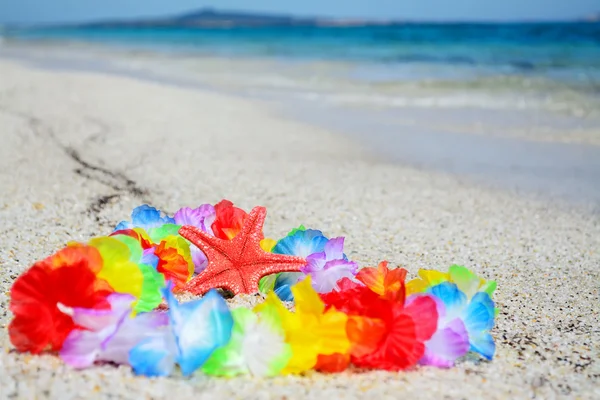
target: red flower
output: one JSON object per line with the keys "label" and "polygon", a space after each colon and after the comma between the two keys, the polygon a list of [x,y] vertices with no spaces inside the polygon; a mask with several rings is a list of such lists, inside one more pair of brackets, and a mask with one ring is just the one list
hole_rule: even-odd
{"label": "red flower", "polygon": [[240,231],[248,214],[243,210],[233,206],[232,202],[228,200],[223,200],[215,205],[216,218],[211,227],[214,235],[218,238],[226,240],[232,240]]}
{"label": "red flower", "polygon": [[320,372],[336,373],[344,371],[350,363],[350,354],[335,353],[330,355],[324,355],[322,354],[318,355],[317,363],[314,369]]}
{"label": "red flower", "polygon": [[326,304],[348,314],[347,333],[351,343],[351,360],[354,365],[365,368],[384,369],[393,371],[408,368],[416,364],[423,355],[425,350],[424,343],[431,338],[437,328],[438,315],[435,300],[428,296],[421,296],[405,307],[404,271],[387,270],[387,265],[382,263],[377,269],[373,268],[357,276],[367,287],[343,281],[342,292],[331,292],[320,296]]}
{"label": "red flower", "polygon": [[[386,301],[387,305],[382,311],[382,319],[365,318],[361,320],[355,317],[349,321],[349,337],[357,337],[357,346],[352,355],[352,361],[357,367],[383,369],[392,371],[404,369],[414,366],[423,355],[425,351],[425,343],[436,332],[438,316],[435,300],[427,295],[414,300],[407,308],[400,304]],[[374,346],[373,350],[369,351]]]}
{"label": "red flower", "polygon": [[11,289],[10,311],[15,315],[8,328],[11,342],[21,352],[39,353],[46,350],[56,351],[60,350],[65,339],[75,327],[71,317],[60,310],[58,306],[92,308],[111,308],[105,298],[113,291],[106,281],[97,278],[96,273],[101,269],[102,263],[101,256],[95,248],[77,245],[65,248],[54,255],[35,264],[15,281]]}

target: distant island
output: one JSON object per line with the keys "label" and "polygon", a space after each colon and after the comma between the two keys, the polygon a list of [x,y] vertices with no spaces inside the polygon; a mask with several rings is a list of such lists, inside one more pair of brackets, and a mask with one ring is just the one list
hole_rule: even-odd
{"label": "distant island", "polygon": [[585,16],[582,20],[582,21],[587,22],[600,22],[600,12],[598,12]]}
{"label": "distant island", "polygon": [[[495,24],[499,21],[438,21],[399,19],[378,20],[374,19],[360,18],[355,19],[311,17],[300,17],[289,15],[267,14],[239,11],[222,11],[211,8],[205,8],[179,15],[160,17],[144,17],[129,19],[114,19],[82,23],[68,23],[44,25],[34,24],[33,27],[44,27],[51,28],[62,27],[89,28],[149,28],[172,27],[205,28],[220,28],[224,29],[237,27],[246,28],[277,27],[347,27],[394,26],[409,24]],[[600,12],[570,20],[554,21],[537,21],[533,20],[515,21],[504,21],[509,23],[600,23]],[[3,29],[19,28],[19,26],[7,26]],[[0,24],[0,33],[3,28]]]}
{"label": "distant island", "polygon": [[227,28],[232,27],[287,27],[300,26],[304,27],[317,26],[346,26],[389,25],[401,22],[399,21],[381,21],[362,19],[337,19],[298,17],[287,15],[264,14],[229,11],[220,11],[210,8],[205,8],[200,10],[176,16],[160,18],[148,18],[128,20],[111,20],[80,24],[75,24],[79,27],[175,27]]}

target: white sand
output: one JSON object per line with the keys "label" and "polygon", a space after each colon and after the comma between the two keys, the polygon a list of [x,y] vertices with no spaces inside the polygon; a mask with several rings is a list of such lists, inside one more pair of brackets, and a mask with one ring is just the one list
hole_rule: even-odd
{"label": "white sand", "polygon": [[[454,178],[381,163],[344,137],[275,117],[261,105],[234,98],[100,74],[44,71],[0,60],[0,238],[0,327],[0,399],[59,398],[258,398],[375,398],[379,399],[506,398],[600,398],[600,338],[599,317],[600,219],[596,216],[461,183]],[[134,377],[128,368],[99,367],[80,372],[69,370],[57,357],[22,355],[11,352],[6,330],[10,317],[7,307],[10,286],[15,277],[35,261],[44,258],[68,242],[105,234],[135,206],[147,202],[171,213],[182,206],[216,201],[227,197],[246,209],[259,204],[269,208],[265,234],[277,238],[299,224],[321,229],[330,236],[345,235],[348,255],[363,265],[373,265],[383,258],[409,269],[412,274],[424,267],[444,269],[452,263],[464,264],[499,284],[495,298],[501,310],[493,333],[497,343],[497,356],[491,363],[470,359],[450,370],[423,368],[401,373],[369,372],[270,379],[213,379],[198,375],[192,378],[149,379]]]}

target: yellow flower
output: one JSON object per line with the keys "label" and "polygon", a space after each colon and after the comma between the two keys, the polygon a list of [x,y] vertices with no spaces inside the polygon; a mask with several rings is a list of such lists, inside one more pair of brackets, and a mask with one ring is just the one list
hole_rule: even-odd
{"label": "yellow flower", "polygon": [[89,246],[96,248],[102,256],[103,262],[102,268],[98,274],[98,277],[107,281],[116,292],[121,293],[127,293],[133,295],[136,299],[135,306],[142,293],[143,275],[138,265],[130,260],[130,252],[128,247],[116,238],[108,237],[99,237],[90,240]]}
{"label": "yellow flower", "polygon": [[277,241],[273,239],[268,238],[264,238],[266,239],[261,240],[260,245],[261,249],[266,252],[271,252],[273,248],[277,243]]}
{"label": "yellow flower", "polygon": [[437,271],[420,269],[418,273],[419,277],[412,280],[406,283],[406,295],[425,292],[428,287],[434,286],[450,280],[449,274]]}
{"label": "yellow flower", "polygon": [[424,292],[430,287],[435,286],[444,282],[450,282],[456,284],[458,288],[470,298],[479,291],[487,292],[491,297],[496,288],[496,281],[487,281],[479,277],[474,273],[465,267],[457,265],[453,265],[449,267],[448,273],[429,270],[419,270],[418,274],[420,278],[415,278],[406,284],[406,295]]}
{"label": "yellow flower", "polygon": [[275,309],[281,320],[287,342],[291,346],[293,355],[282,373],[299,373],[313,368],[317,364],[318,354],[329,355],[337,353],[346,354],[349,350],[350,344],[346,331],[347,315],[332,308],[326,311],[324,304],[312,287],[309,277],[291,288],[295,301],[295,312],[289,311],[272,291],[268,294],[266,301],[255,308],[258,313],[269,308]]}

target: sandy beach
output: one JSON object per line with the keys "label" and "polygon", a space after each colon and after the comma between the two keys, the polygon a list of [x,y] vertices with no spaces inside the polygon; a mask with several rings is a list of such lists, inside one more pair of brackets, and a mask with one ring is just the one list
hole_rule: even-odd
{"label": "sandy beach", "polygon": [[[0,399],[58,398],[63,399],[121,398],[234,399],[368,398],[387,399],[499,398],[600,398],[600,303],[598,295],[600,279],[600,216],[582,207],[560,205],[496,189],[485,188],[440,172],[429,172],[391,163],[343,135],[281,117],[258,101],[102,73],[47,70],[0,58],[0,236]],[[484,277],[497,280],[499,286],[494,298],[500,310],[494,333],[498,353],[491,363],[469,358],[450,370],[423,368],[399,373],[369,372],[283,377],[272,379],[217,379],[204,377],[151,379],[135,377],[128,368],[102,366],[79,372],[67,368],[57,357],[17,354],[11,350],[6,328],[11,317],[8,307],[10,286],[16,277],[35,261],[45,258],[70,241],[86,241],[92,237],[110,233],[117,222],[127,218],[134,207],[145,202],[171,213],[181,207],[216,202],[226,197],[247,210],[258,204],[269,209],[265,231],[268,237],[280,237],[299,224],[319,229],[331,236],[345,236],[348,256],[363,266],[376,265],[381,259],[408,269],[413,277],[419,268],[445,269],[453,263],[465,265]],[[243,296],[234,300],[238,305],[256,300]]]}

